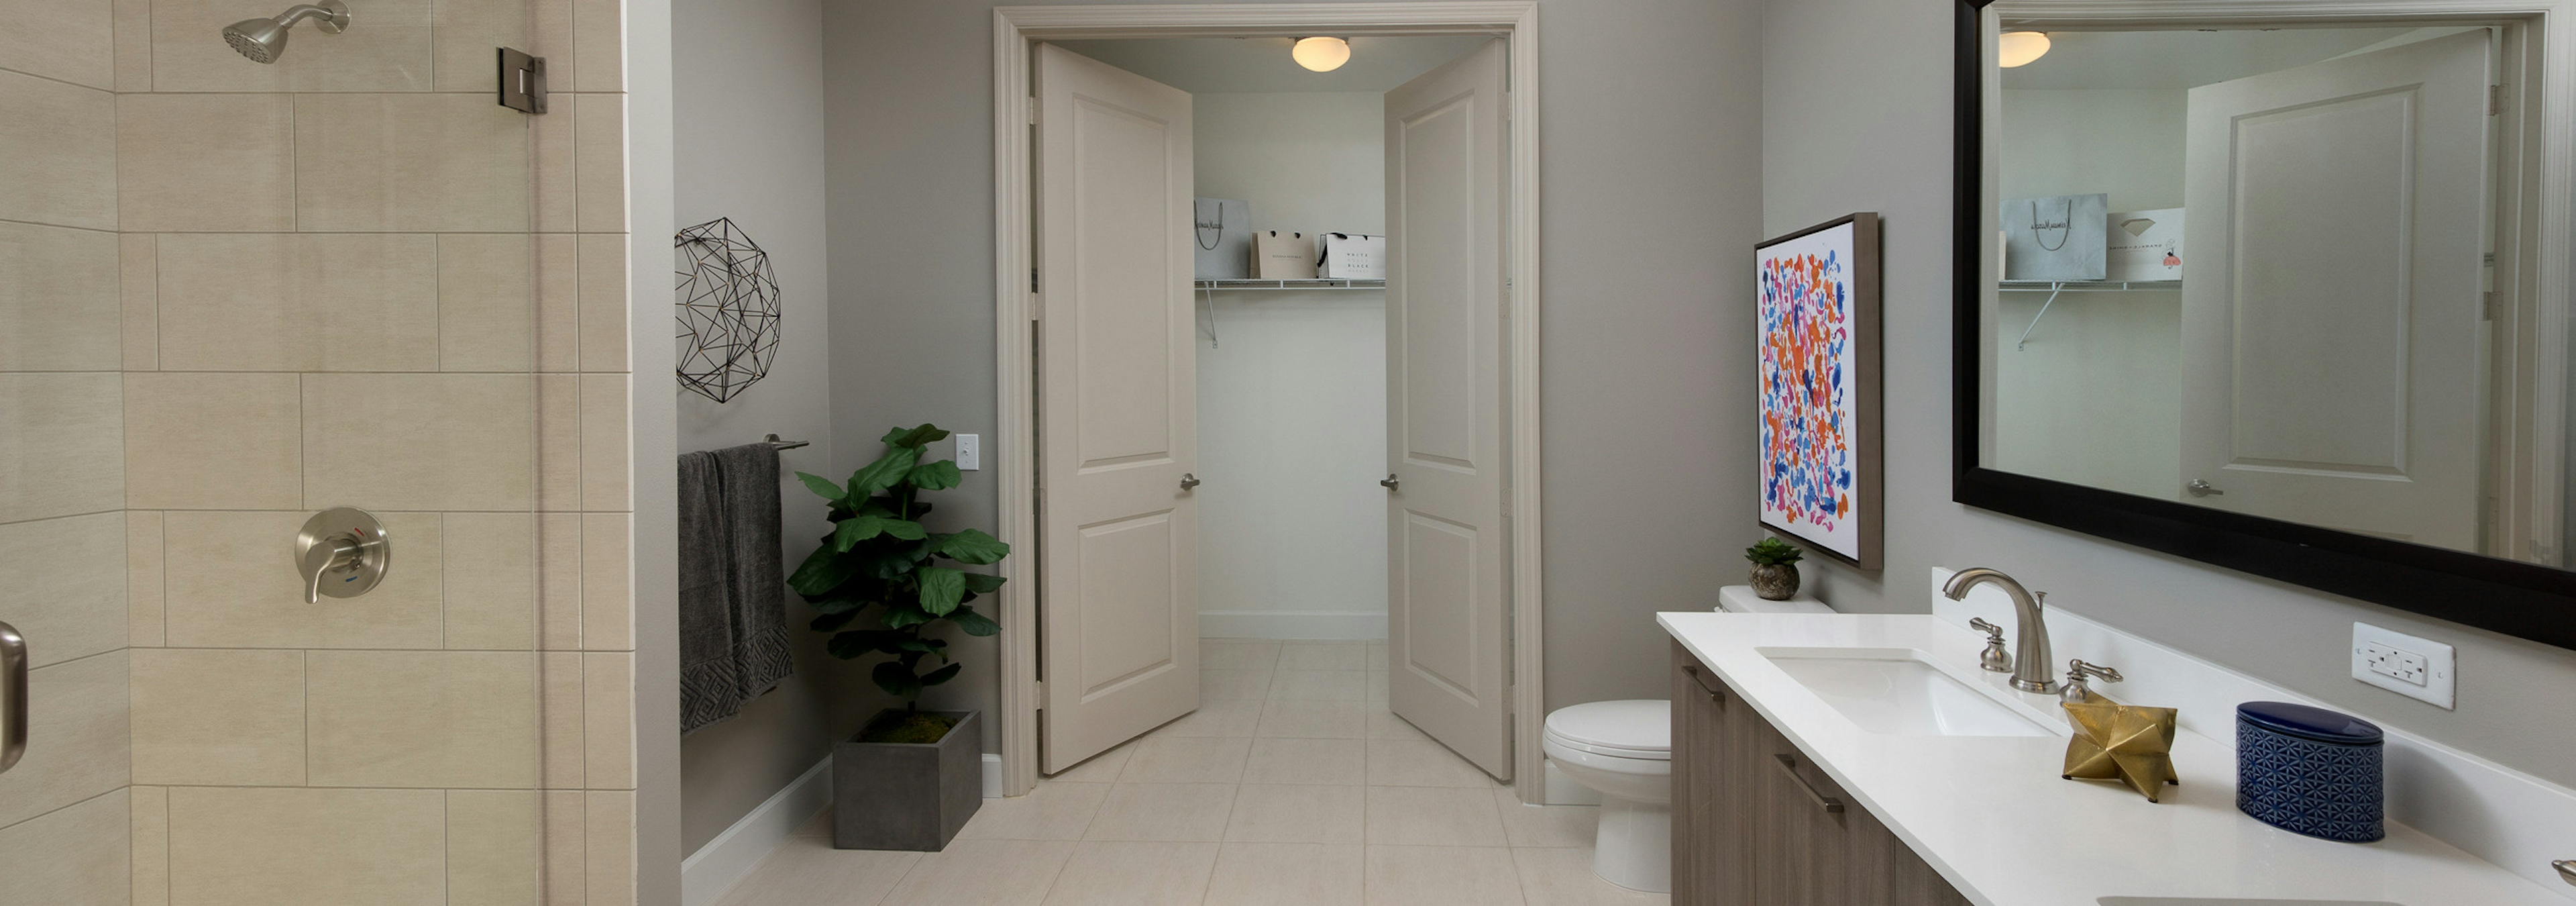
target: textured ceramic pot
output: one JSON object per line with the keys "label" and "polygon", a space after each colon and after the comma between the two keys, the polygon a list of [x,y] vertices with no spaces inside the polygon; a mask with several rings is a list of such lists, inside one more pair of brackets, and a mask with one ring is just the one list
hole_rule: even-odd
{"label": "textured ceramic pot", "polygon": [[1757,564],[1750,568],[1749,583],[1757,596],[1765,600],[1780,601],[1788,600],[1795,596],[1800,586],[1800,576],[1795,564]]}
{"label": "textured ceramic pot", "polygon": [[959,718],[957,723],[937,742],[920,744],[841,742],[835,745],[833,767],[835,848],[850,849],[940,851],[982,804],[980,721],[977,712],[935,712]]}

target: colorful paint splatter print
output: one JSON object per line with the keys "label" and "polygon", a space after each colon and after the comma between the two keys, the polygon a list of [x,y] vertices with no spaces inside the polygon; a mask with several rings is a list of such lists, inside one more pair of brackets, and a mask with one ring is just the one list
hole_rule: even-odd
{"label": "colorful paint splatter print", "polygon": [[1850,363],[1852,287],[1844,256],[1831,250],[1764,257],[1760,263],[1758,308],[1761,477],[1761,496],[1764,513],[1794,529],[1803,523],[1829,534],[1852,516],[1854,485],[1853,426],[1854,399]]}

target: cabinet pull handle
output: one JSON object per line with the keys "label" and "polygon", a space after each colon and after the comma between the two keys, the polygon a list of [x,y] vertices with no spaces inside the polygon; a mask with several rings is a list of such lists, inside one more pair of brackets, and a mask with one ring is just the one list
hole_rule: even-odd
{"label": "cabinet pull handle", "polygon": [[1707,677],[1701,672],[1700,668],[1694,665],[1683,665],[1682,670],[1691,677],[1701,690],[1707,693],[1711,701],[1723,707],[1725,703],[1722,690],[1711,686]]}
{"label": "cabinet pull handle", "polygon": [[1797,772],[1795,759],[1787,754],[1774,754],[1774,758],[1781,769],[1792,780],[1809,796],[1822,811],[1829,813],[1840,813],[1844,811],[1844,805],[1840,798],[1822,795],[1816,788]]}

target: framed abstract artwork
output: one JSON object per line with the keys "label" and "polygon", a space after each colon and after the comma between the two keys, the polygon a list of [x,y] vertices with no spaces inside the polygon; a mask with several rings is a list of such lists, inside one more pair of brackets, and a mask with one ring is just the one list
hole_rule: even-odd
{"label": "framed abstract artwork", "polygon": [[1879,227],[1877,214],[1863,211],[1757,244],[1757,367],[1759,459],[1759,523],[1767,529],[1845,563],[1872,570],[1881,568],[1882,508],[1880,440]]}

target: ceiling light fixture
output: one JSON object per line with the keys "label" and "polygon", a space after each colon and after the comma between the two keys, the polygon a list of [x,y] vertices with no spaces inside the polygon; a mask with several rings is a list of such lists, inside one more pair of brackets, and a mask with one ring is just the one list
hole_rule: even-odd
{"label": "ceiling light fixture", "polygon": [[1348,43],[1342,38],[1317,36],[1304,38],[1296,41],[1292,49],[1292,59],[1301,66],[1314,72],[1327,72],[1337,69],[1347,62],[1351,53]]}
{"label": "ceiling light fixture", "polygon": [[2045,55],[2050,50],[2051,42],[2046,34],[2035,31],[2006,32],[2000,35],[1998,46],[1998,63],[2001,68],[2014,68],[2029,64]]}

